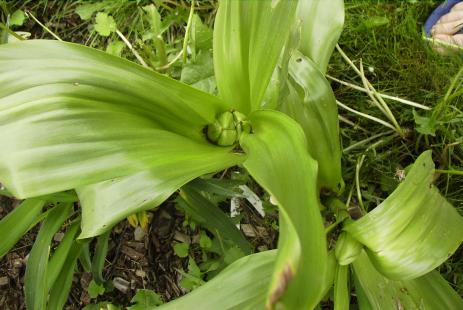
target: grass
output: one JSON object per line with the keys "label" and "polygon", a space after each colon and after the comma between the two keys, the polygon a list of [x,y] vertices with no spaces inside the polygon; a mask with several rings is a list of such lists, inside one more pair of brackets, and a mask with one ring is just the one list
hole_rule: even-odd
{"label": "grass", "polygon": [[[436,176],[436,184],[452,204],[463,214],[463,179],[458,171],[463,165],[463,139],[463,112],[459,109],[463,100],[460,92],[463,77],[458,74],[463,66],[463,55],[442,56],[436,53],[432,49],[422,38],[422,25],[432,9],[438,5],[439,1],[360,1],[346,1],[346,19],[345,28],[339,42],[342,49],[357,66],[362,62],[365,69],[365,75],[377,91],[410,100],[434,109],[429,112],[386,99],[386,101],[397,121],[406,134],[402,137],[382,125],[344,110],[339,110],[344,121],[340,122],[342,143],[344,150],[343,162],[347,193],[352,189],[355,204],[363,203],[367,209],[371,209],[383,200],[397,185],[404,169],[424,150],[432,149],[437,168],[456,173],[443,173]],[[386,120],[382,113],[371,102],[367,94],[336,83],[332,82],[337,99],[347,106],[372,116]],[[463,295],[463,253],[461,249],[441,267],[441,271],[457,290]],[[361,86],[363,82],[335,50],[328,74],[338,79]],[[435,136],[422,134],[428,126],[435,130]],[[414,112],[423,118],[424,124],[420,125],[419,118],[415,119]],[[448,91],[450,95],[448,100],[444,100]],[[356,170],[359,179],[356,185]],[[359,195],[357,195],[357,184],[359,185]],[[455,87],[450,89],[453,82]]]}
{"label": "grass", "polygon": [[[368,211],[381,202],[396,187],[403,175],[403,171],[423,150],[432,149],[435,162],[441,173],[436,176],[436,184],[453,205],[463,214],[463,178],[458,172],[463,165],[463,132],[462,91],[463,75],[458,75],[463,65],[463,55],[443,56],[436,54],[422,38],[422,25],[433,8],[438,5],[439,1],[381,1],[354,0],[346,2],[346,21],[344,31],[339,41],[340,47],[357,66],[362,63],[365,70],[365,76],[378,92],[410,100],[433,109],[427,111],[390,100],[385,100],[398,123],[404,132],[403,137],[378,123],[340,108],[341,120],[340,124],[342,144],[344,151],[343,163],[346,186],[344,202],[352,192],[351,205],[363,205]],[[12,7],[26,8],[64,40],[78,42],[104,50],[110,42],[119,38],[114,34],[107,38],[97,35],[93,28],[94,18],[83,21],[75,13],[75,8],[85,1],[10,1]],[[134,1],[123,1],[103,9],[114,17],[119,29],[129,40],[145,59],[149,59],[149,51],[154,47],[146,47],[140,41],[146,26],[140,16],[140,7],[152,1],[142,1],[138,4]],[[160,8],[161,17],[169,23],[176,23],[164,35],[168,60],[172,60],[182,50],[184,32],[190,9],[190,3],[182,0],[165,0]],[[348,107],[377,118],[387,120],[377,107],[372,104],[367,94],[332,81],[337,99]],[[463,250],[461,249],[441,267],[441,271],[459,293],[463,295]],[[336,50],[331,60],[328,74],[339,80],[362,86],[362,81]],[[206,24],[212,25],[216,2],[209,1],[198,1],[199,5],[196,9]],[[36,24],[29,20],[25,26],[37,38],[50,38],[49,34],[42,31]],[[173,65],[169,75],[179,76],[180,62]],[[127,47],[123,53],[124,57],[135,60],[134,56]]]}

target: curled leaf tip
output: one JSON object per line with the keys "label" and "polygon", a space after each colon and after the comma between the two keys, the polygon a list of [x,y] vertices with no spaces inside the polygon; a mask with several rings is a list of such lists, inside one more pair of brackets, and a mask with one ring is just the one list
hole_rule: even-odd
{"label": "curled leaf tip", "polygon": [[349,234],[345,232],[342,232],[337,241],[335,250],[335,254],[339,264],[342,266],[347,265],[353,262],[360,254],[364,245],[360,243]]}

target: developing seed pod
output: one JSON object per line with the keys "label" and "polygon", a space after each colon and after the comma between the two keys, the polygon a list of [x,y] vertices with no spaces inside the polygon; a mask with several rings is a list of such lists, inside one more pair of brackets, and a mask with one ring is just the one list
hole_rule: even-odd
{"label": "developing seed pod", "polygon": [[363,247],[361,243],[360,243],[349,234],[345,232],[342,232],[339,237],[336,243],[335,252],[336,257],[340,265],[347,265],[353,262],[358,256],[360,254]]}
{"label": "developing seed pod", "polygon": [[235,111],[227,111],[221,114],[213,124],[208,125],[207,130],[207,136],[210,141],[215,143],[220,146],[231,146],[237,143],[242,132],[250,132],[251,128],[250,124],[245,115],[239,112]]}

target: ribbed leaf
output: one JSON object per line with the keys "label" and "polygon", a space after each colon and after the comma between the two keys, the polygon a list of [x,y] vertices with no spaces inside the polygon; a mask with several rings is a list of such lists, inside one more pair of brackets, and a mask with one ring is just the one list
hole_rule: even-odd
{"label": "ribbed leaf", "polygon": [[45,201],[37,199],[29,199],[24,201],[6,216],[0,220],[0,234],[1,238],[0,247],[0,259],[8,252],[31,227],[35,222],[39,216],[44,205]]}
{"label": "ribbed leaf", "polygon": [[212,161],[234,158],[229,149],[212,146],[205,140],[202,129],[214,120],[216,115],[226,109],[225,105],[217,98],[117,57],[79,45],[53,41],[32,40],[0,46],[0,126],[2,134],[0,138],[0,181],[18,197],[30,197],[74,188],[155,168],[169,170],[203,161],[208,158]]}
{"label": "ribbed leaf", "polygon": [[252,134],[243,134],[240,140],[240,144],[248,155],[244,165],[255,180],[275,198],[280,208],[280,235],[278,256],[267,299],[268,306],[274,305],[283,295],[283,302],[288,309],[301,309],[314,308],[322,297],[323,285],[326,281],[327,273],[327,254],[325,235],[322,219],[319,209],[317,186],[317,162],[310,157],[307,151],[306,139],[300,126],[292,119],[280,112],[276,111],[262,110],[249,115],[253,130]]}
{"label": "ribbed leaf", "polygon": [[298,5],[297,14],[300,20],[300,32],[301,40],[299,46],[300,51],[314,62],[319,70],[324,74],[326,73],[328,62],[336,44],[341,34],[344,22],[344,0],[331,0],[327,1],[313,0],[301,0]]}
{"label": "ribbed leaf", "polygon": [[361,300],[359,304],[361,310],[370,309],[378,310],[391,309],[424,309],[428,310],[455,309],[463,309],[463,301],[460,296],[456,293],[437,271],[433,271],[421,277],[411,280],[395,281],[387,279],[377,271],[366,254],[362,253],[357,260],[353,263],[356,279],[356,290],[362,292],[359,296]]}
{"label": "ribbed leaf", "polygon": [[30,252],[27,264],[25,278],[25,297],[27,308],[31,310],[34,309],[45,309],[49,288],[47,285],[47,269],[49,258],[50,246],[53,236],[60,228],[63,223],[68,217],[72,209],[72,204],[58,205],[50,212],[43,223]]}
{"label": "ribbed leaf", "polygon": [[217,237],[229,239],[239,247],[245,255],[252,253],[252,248],[250,243],[246,239],[240,230],[236,227],[228,216],[221,210],[215,206],[200,193],[194,185],[188,184],[182,188],[180,194],[182,203],[181,206],[185,208],[188,213],[192,216],[194,220],[211,231],[213,234],[217,232],[221,235]]}
{"label": "ribbed leaf", "polygon": [[266,293],[271,276],[276,256],[276,251],[268,251],[250,255],[234,262],[214,278],[185,296],[159,307],[160,310],[181,309],[190,309],[196,305],[202,310],[215,310],[219,309],[228,310],[240,310],[244,309],[255,310],[264,309]]}
{"label": "ribbed leaf", "polygon": [[213,46],[215,74],[220,95],[229,106],[241,112],[246,114],[260,107],[261,102],[273,71],[295,19],[296,1],[277,0],[271,1],[262,1],[244,0],[240,1],[228,0],[221,0],[215,21]]}
{"label": "ribbed leaf", "polygon": [[63,309],[68,297],[71,287],[74,273],[77,261],[82,249],[86,242],[80,243],[74,241],[71,247],[63,267],[62,271],[59,275],[54,284],[50,290],[50,296],[48,301],[48,305],[47,309],[52,310],[59,310]]}
{"label": "ribbed leaf", "polygon": [[75,221],[70,227],[65,234],[59,245],[53,254],[48,263],[47,274],[47,287],[51,288],[62,271],[68,256],[74,243],[76,234],[79,229],[80,225],[80,221]]}
{"label": "ribbed leaf", "polygon": [[289,61],[289,77],[287,83],[287,91],[280,104],[279,110],[290,116],[300,124],[304,131],[307,141],[309,152],[313,158],[318,161],[319,171],[319,180],[320,186],[329,188],[337,193],[343,186],[343,182],[341,174],[341,151],[339,135],[338,115],[336,101],[335,97],[330,85],[322,73],[318,70],[313,62],[295,49]]}
{"label": "ribbed leaf", "polygon": [[100,234],[109,229],[118,222],[131,214],[158,206],[180,187],[189,181],[201,175],[221,170],[242,162],[246,156],[231,155],[226,147],[219,151],[214,148],[214,152],[182,163],[172,163],[168,157],[163,159],[169,164],[161,164],[154,169],[140,172],[136,174],[81,187],[77,189],[82,208],[82,232],[79,238],[89,238]]}
{"label": "ribbed leaf", "polygon": [[97,242],[95,248],[95,252],[92,261],[91,269],[93,280],[98,284],[103,284],[104,282],[103,273],[104,265],[106,258],[108,250],[108,244],[110,237],[111,231],[108,231],[101,235],[97,238]]}
{"label": "ribbed leaf", "polygon": [[367,247],[366,251],[379,272],[392,279],[410,279],[418,277],[427,273],[441,264],[456,250],[463,240],[463,219],[454,208],[439,192],[432,184],[434,165],[431,155],[431,151],[427,151],[418,157],[403,183],[401,183],[393,193],[377,207],[362,218],[345,226],[343,229]]}

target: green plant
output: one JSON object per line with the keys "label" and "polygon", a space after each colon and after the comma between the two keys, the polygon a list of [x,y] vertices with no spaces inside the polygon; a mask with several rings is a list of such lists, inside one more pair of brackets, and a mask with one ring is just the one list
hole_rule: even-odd
{"label": "green plant", "polygon": [[[355,222],[346,216],[346,207],[327,198],[343,191],[336,103],[331,88],[324,76],[329,58],[342,28],[343,1],[224,1],[220,3],[214,27],[214,68],[219,97],[214,96],[114,56],[75,44],[52,41],[29,41],[0,46],[0,123],[2,127],[0,159],[0,180],[16,198],[31,198],[0,222],[0,233],[8,236],[3,255],[31,225],[46,217],[31,254],[26,281],[26,302],[29,308],[44,308],[47,301],[50,308],[61,308],[66,300],[59,288],[69,285],[77,258],[85,248],[85,240],[100,235],[92,266],[95,281],[103,282],[101,273],[108,233],[113,225],[130,215],[159,205],[182,186],[180,197],[192,210],[201,198],[187,183],[200,176],[241,164],[270,195],[279,208],[280,234],[278,249],[249,255],[236,261],[213,279],[184,297],[160,307],[183,309],[197,303],[204,309],[258,308],[282,306],[288,309],[316,308],[333,286],[335,308],[348,309],[350,301],[349,278],[351,274],[361,308],[388,309],[392,303],[399,308],[416,307],[459,309],[463,302],[434,269],[456,250],[463,238],[463,220],[432,185],[434,169],[430,152],[422,154],[394,193],[375,209]],[[51,237],[72,215],[73,194],[66,192],[71,202],[58,204],[42,217],[39,212],[46,202],[60,199],[53,193],[75,190],[81,205],[81,230],[78,239],[74,239],[77,229],[73,223],[67,232],[68,242],[61,244],[48,262],[48,254]],[[343,230],[335,250],[328,249],[327,238],[336,238],[324,226],[324,215],[330,212],[338,217]],[[246,243],[232,231],[229,236],[246,253]],[[197,276],[201,273],[192,262],[190,271]],[[227,223],[214,226],[233,231]],[[383,290],[370,283],[381,283]]]}

